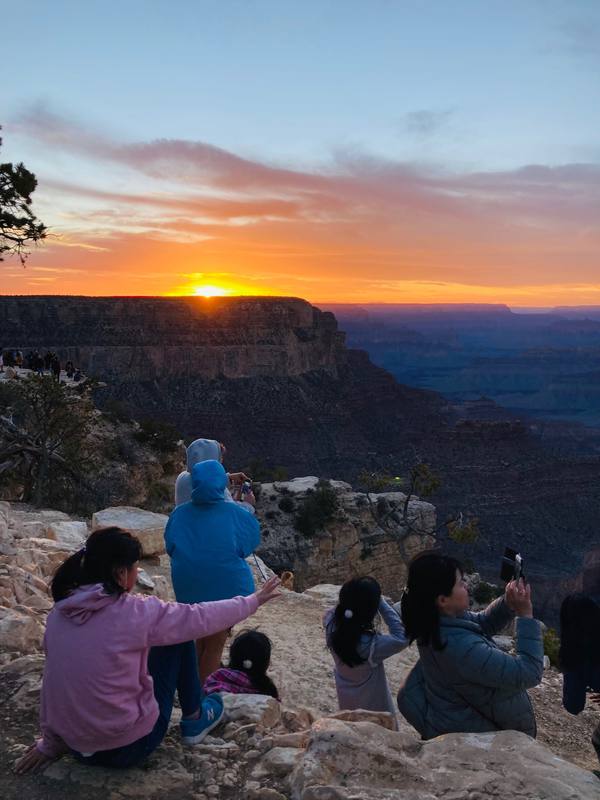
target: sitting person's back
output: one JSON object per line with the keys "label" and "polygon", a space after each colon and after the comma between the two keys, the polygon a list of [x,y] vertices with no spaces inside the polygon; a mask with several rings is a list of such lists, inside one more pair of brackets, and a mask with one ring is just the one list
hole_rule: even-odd
{"label": "sitting person's back", "polygon": [[[334,673],[339,706],[341,710],[363,709],[389,712],[395,715],[395,709],[385,674],[384,660],[405,648],[408,644],[402,623],[397,613],[381,596],[381,589],[377,581],[370,577],[358,577],[348,581],[341,587],[338,605],[326,613],[323,620],[325,628],[327,644],[333,655],[335,666]],[[379,611],[389,629],[388,635],[375,631],[374,620]]]}
{"label": "sitting person's back", "polygon": [[232,643],[230,648],[229,667],[222,667],[211,674],[204,683],[203,689],[206,695],[217,693],[250,694],[264,694],[279,699],[278,691],[267,673],[270,663],[272,645],[268,637],[260,631],[252,630],[239,633]]}
{"label": "sitting person's back", "polygon": [[[563,673],[563,706],[570,713],[576,715],[584,710],[588,693],[593,693],[591,699],[593,703],[599,703],[600,687],[600,607],[594,598],[579,592],[566,597],[561,605],[560,618],[561,643],[559,653],[560,666]],[[600,761],[600,721],[592,734],[592,743]]]}
{"label": "sitting person's back", "polygon": [[[402,616],[410,641],[417,641],[420,659],[409,675],[398,696],[399,710],[425,739],[452,732],[478,732],[513,729],[535,736],[536,728],[534,711],[526,689],[538,685],[543,674],[543,644],[540,624],[532,616],[529,587],[512,582],[508,584],[505,597],[494,601],[485,611],[474,613],[468,611],[469,599],[460,564],[451,558],[428,552],[417,557],[410,566],[407,589],[402,599]],[[504,653],[491,638],[513,619],[515,611],[518,615],[516,631],[516,656]]]}

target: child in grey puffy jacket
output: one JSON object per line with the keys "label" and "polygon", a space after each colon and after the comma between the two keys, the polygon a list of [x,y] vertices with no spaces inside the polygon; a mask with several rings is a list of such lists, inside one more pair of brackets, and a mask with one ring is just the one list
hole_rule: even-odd
{"label": "child in grey puffy jacket", "polygon": [[[396,709],[391,696],[385,672],[384,660],[404,649],[408,643],[399,614],[381,597],[381,588],[375,579],[368,577],[350,579],[341,588],[338,605],[326,613],[324,617],[327,644],[333,655],[335,666],[334,673],[339,706],[341,710],[362,709],[389,712],[395,716]],[[386,634],[375,631],[374,620],[378,611],[390,631]]]}

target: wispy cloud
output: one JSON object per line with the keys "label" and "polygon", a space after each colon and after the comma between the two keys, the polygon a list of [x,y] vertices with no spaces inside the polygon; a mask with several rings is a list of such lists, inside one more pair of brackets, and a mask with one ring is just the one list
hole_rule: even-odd
{"label": "wispy cloud", "polygon": [[578,18],[574,19],[569,19],[560,26],[559,31],[562,47],[568,51],[571,55],[578,57],[587,57],[600,58],[600,21],[596,18]]}
{"label": "wispy cloud", "polygon": [[410,112],[404,114],[401,120],[402,128],[407,132],[421,138],[428,138],[436,134],[446,127],[452,116],[453,112],[450,110],[429,110],[423,109]]}

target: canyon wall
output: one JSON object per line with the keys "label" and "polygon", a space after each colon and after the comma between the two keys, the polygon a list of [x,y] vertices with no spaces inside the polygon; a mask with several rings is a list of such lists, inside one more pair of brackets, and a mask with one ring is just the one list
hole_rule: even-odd
{"label": "canyon wall", "polygon": [[285,298],[101,298],[44,296],[40,297],[0,297],[0,346],[7,348],[54,350],[63,362],[70,359],[88,374],[105,379],[117,378],[120,382],[191,378],[238,378],[260,376],[296,376],[315,369],[325,369],[333,373],[344,341],[332,313],[319,311],[304,300]]}

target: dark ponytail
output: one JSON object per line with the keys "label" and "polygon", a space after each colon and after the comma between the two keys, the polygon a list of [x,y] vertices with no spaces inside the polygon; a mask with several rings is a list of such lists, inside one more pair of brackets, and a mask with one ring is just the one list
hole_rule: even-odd
{"label": "dark ponytail", "polygon": [[410,644],[416,640],[421,645],[432,645],[435,650],[441,650],[445,647],[440,638],[440,616],[436,601],[440,595],[451,596],[456,580],[457,571],[462,575],[464,571],[460,562],[451,557],[427,551],[416,556],[409,565],[407,584],[401,600],[401,615]]}
{"label": "dark ponytail", "polygon": [[73,590],[83,585],[101,583],[108,594],[118,594],[124,591],[115,578],[115,570],[124,567],[129,569],[141,558],[142,550],[138,539],[127,531],[118,527],[110,527],[94,531],[88,538],[84,547],[64,561],[57,569],[51,583],[51,593],[55,602],[65,599]]}
{"label": "dark ponytail", "polygon": [[236,636],[231,645],[229,663],[230,668],[246,673],[252,682],[258,693],[267,695],[279,699],[278,691],[273,682],[267,674],[270,663],[272,644],[265,634],[256,630],[243,631]]}
{"label": "dark ponytail", "polygon": [[372,577],[365,576],[352,579],[344,583],[340,591],[338,604],[335,609],[333,616],[327,627],[327,638],[329,647],[343,663],[350,667],[357,666],[367,661],[358,652],[358,646],[361,638],[364,634],[375,633],[374,620],[379,608],[381,597],[381,588],[378,582]]}

